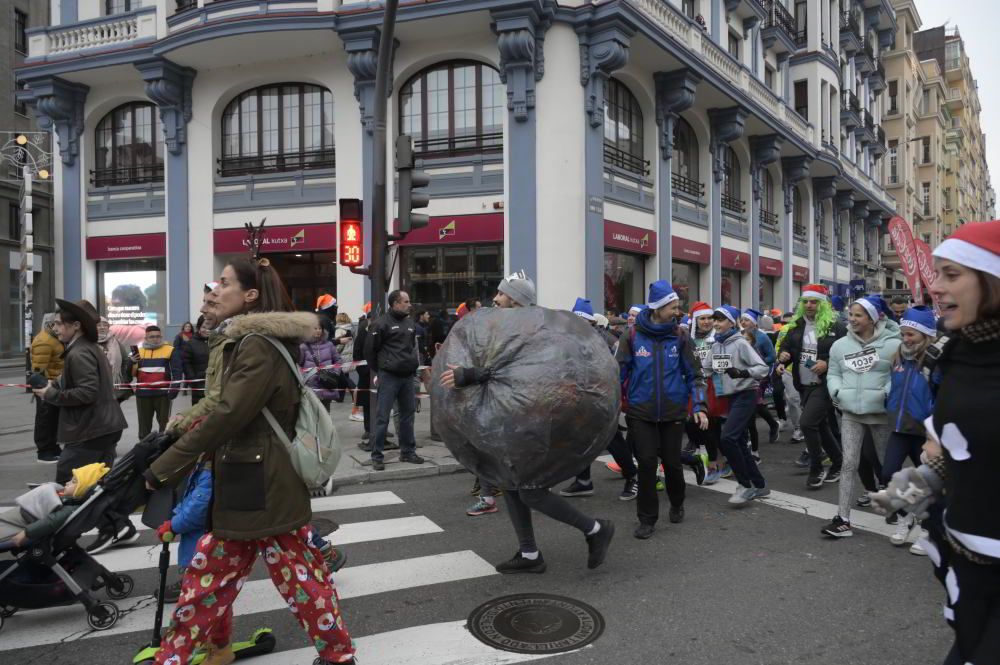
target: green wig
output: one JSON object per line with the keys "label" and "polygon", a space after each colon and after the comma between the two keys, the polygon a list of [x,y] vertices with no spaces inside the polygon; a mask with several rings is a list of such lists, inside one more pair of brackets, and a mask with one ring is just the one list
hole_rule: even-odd
{"label": "green wig", "polygon": [[[838,313],[834,310],[829,300],[820,300],[814,322],[816,327],[817,337],[824,337],[831,331],[839,319]],[[789,330],[797,325],[805,316],[803,300],[801,298],[798,303],[792,319],[785,327],[785,330]]]}

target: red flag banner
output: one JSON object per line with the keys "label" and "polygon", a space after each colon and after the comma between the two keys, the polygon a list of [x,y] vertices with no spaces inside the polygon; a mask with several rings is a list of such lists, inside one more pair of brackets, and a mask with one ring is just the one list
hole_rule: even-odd
{"label": "red flag banner", "polygon": [[906,221],[900,216],[895,216],[889,221],[888,228],[893,245],[899,258],[913,297],[914,301],[918,302],[922,301],[917,251],[910,227]]}
{"label": "red flag banner", "polygon": [[922,240],[914,238],[914,243],[917,253],[917,257],[918,271],[925,288],[929,291],[935,278],[935,273],[932,253],[929,245]]}

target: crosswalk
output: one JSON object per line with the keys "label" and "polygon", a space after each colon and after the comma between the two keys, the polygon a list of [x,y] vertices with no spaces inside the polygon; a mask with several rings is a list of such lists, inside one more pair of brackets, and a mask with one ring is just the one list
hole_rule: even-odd
{"label": "crosswalk", "polygon": [[[464,620],[423,625],[366,636],[355,636],[360,659],[367,665],[410,663],[414,665],[502,665],[535,660],[540,657],[499,651],[480,643],[464,628]],[[351,599],[440,584],[450,584],[496,575],[494,566],[469,549],[360,565],[349,565],[336,575],[337,588],[349,618]],[[0,636],[0,653],[83,640],[98,640],[117,635],[134,635],[137,646],[147,637],[155,618],[156,603],[151,596],[136,595],[116,603],[123,614],[114,628],[98,632],[88,629],[82,606],[21,611],[6,620]],[[336,546],[443,534],[444,529],[422,515],[349,522],[350,510],[405,504],[401,498],[389,490],[312,499],[314,513],[334,511],[341,527],[328,537]],[[109,550],[94,557],[112,571],[154,576],[161,547],[145,536],[146,545]],[[251,617],[288,608],[268,578],[247,581],[233,607],[235,617]],[[311,663],[316,655],[314,649],[292,649],[253,659],[261,665],[293,665]]]}

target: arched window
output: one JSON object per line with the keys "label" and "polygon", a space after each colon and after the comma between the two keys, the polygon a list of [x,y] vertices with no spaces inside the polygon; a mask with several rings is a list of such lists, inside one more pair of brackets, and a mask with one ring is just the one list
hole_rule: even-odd
{"label": "arched window", "polygon": [[803,242],[807,241],[807,228],[805,222],[805,211],[800,188],[797,186],[793,186],[793,234],[795,238]]}
{"label": "arched window", "polygon": [[330,168],[335,167],[333,99],[329,90],[315,85],[295,83],[283,83],[259,87],[242,93],[228,104],[222,116],[222,155],[219,173],[224,176]]}
{"label": "arched window", "polygon": [[724,176],[722,192],[722,205],[725,209],[738,214],[743,214],[746,206],[741,198],[741,181],[742,175],[740,161],[731,146],[725,146],[723,156],[723,172]]}
{"label": "arched window", "polygon": [[770,172],[767,168],[763,167],[761,169],[761,220],[763,225],[773,231],[777,231],[778,225],[778,218],[774,203],[774,181]]}
{"label": "arched window", "polygon": [[150,103],[133,102],[116,107],[98,123],[95,134],[95,167],[92,171],[92,184],[97,187],[155,182],[163,182],[163,142],[161,126],[155,106]]}
{"label": "arched window", "polygon": [[700,180],[699,163],[699,148],[696,136],[690,124],[682,118],[678,117],[674,124],[673,149],[671,164],[674,188],[679,191],[695,196],[701,196],[703,192],[703,187]]}
{"label": "arched window", "polygon": [[604,162],[640,175],[648,175],[649,168],[644,156],[643,129],[643,118],[639,103],[627,87],[615,79],[610,79],[607,83],[607,89],[605,102],[604,149]]}
{"label": "arched window", "polygon": [[420,72],[407,81],[400,91],[400,132],[412,136],[414,143],[414,151],[424,157],[442,157],[503,151],[503,118],[506,111],[506,94],[498,72],[490,66],[471,61],[453,61],[434,65]]}

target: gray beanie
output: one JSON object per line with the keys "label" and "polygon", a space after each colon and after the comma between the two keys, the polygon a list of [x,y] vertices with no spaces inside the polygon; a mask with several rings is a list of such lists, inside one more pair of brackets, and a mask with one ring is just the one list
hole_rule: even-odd
{"label": "gray beanie", "polygon": [[774,322],[773,318],[767,315],[762,315],[759,319],[758,326],[761,330],[766,332],[770,332],[774,330]]}
{"label": "gray beanie", "polygon": [[530,306],[536,304],[536,292],[534,282],[527,276],[523,270],[519,270],[503,279],[500,283],[498,287],[499,292],[507,295],[517,303],[522,306]]}

